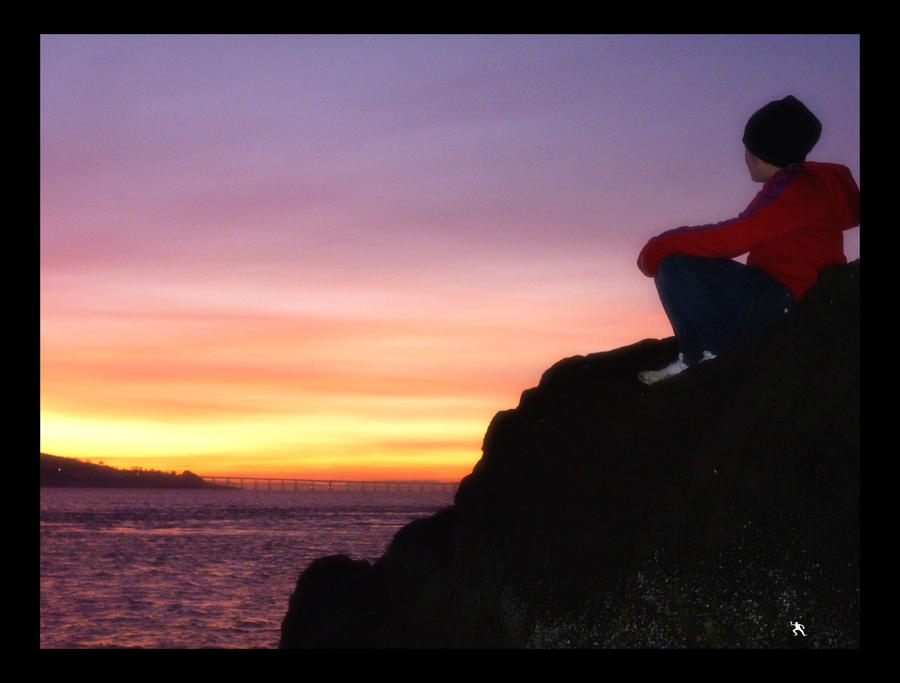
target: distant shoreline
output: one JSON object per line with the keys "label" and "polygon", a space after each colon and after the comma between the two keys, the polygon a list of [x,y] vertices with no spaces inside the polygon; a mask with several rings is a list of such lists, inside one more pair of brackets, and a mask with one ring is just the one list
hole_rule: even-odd
{"label": "distant shoreline", "polygon": [[139,468],[123,470],[100,464],[85,462],[72,458],[68,458],[41,453],[40,457],[41,465],[40,488],[123,488],[208,489],[229,489],[233,487],[207,482],[201,477],[189,471],[185,471],[180,474]]}

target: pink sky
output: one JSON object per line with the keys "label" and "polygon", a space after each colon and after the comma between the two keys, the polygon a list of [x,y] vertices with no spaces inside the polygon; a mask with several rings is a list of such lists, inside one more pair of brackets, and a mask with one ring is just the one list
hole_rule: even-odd
{"label": "pink sky", "polygon": [[[546,368],[563,357],[601,351],[672,333],[651,283],[634,265],[646,239],[671,227],[723,220],[739,214],[760,187],[748,179],[740,139],[746,118],[761,105],[792,92],[823,120],[823,137],[809,158],[847,164],[859,183],[859,36],[134,36],[42,36],[41,41],[41,450],[59,455],[211,475],[224,473],[457,479],[472,470],[492,414],[513,407]],[[847,257],[859,257],[859,229],[846,235]]]}

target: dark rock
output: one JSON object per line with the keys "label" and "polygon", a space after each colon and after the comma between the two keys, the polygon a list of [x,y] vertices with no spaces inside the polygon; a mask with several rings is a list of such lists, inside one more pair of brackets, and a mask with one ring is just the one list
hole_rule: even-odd
{"label": "dark rock", "polygon": [[[538,386],[523,393],[518,408],[497,413],[485,435],[482,459],[460,485],[453,506],[403,529],[376,564],[329,559],[316,562],[301,576],[284,621],[282,647],[349,647],[852,648],[859,647],[859,261],[827,268],[794,313],[739,349],[648,388],[637,380],[638,371],[663,365],[675,356],[675,340],[645,340],[623,349],[560,360],[543,375]],[[794,635],[791,622],[804,624],[806,636]]]}
{"label": "dark rock", "polygon": [[280,646],[284,648],[300,647],[343,648],[368,647],[376,644],[377,633],[373,630],[385,607],[379,602],[384,592],[379,584],[379,578],[366,560],[355,561],[342,554],[318,559],[312,563],[299,579],[296,590],[290,601],[288,613],[282,624],[282,636]]}

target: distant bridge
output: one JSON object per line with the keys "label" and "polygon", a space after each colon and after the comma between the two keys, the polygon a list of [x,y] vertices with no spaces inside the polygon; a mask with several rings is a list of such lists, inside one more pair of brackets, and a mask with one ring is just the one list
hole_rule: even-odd
{"label": "distant bridge", "polygon": [[372,480],[305,479],[272,477],[225,476],[202,476],[203,481],[242,489],[259,490],[297,491],[304,490],[342,491],[417,491],[421,492],[436,491],[455,492],[459,483],[453,482],[391,480],[376,481]]}

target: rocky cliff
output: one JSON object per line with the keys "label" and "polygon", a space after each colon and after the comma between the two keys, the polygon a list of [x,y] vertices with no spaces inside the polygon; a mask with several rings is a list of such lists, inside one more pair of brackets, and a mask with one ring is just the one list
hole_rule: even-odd
{"label": "rocky cliff", "polygon": [[697,648],[855,648],[859,646],[859,478],[860,462],[859,325],[859,261],[827,268],[795,313],[741,348],[647,388],[636,379],[638,371],[666,364],[675,354],[674,339],[646,340],[618,350],[565,359],[547,370],[537,387],[523,392],[518,408],[498,413],[486,432],[482,458],[460,485],[454,505],[401,529],[382,558],[373,564],[341,556],[318,559],[301,574],[282,625],[281,647]]}

